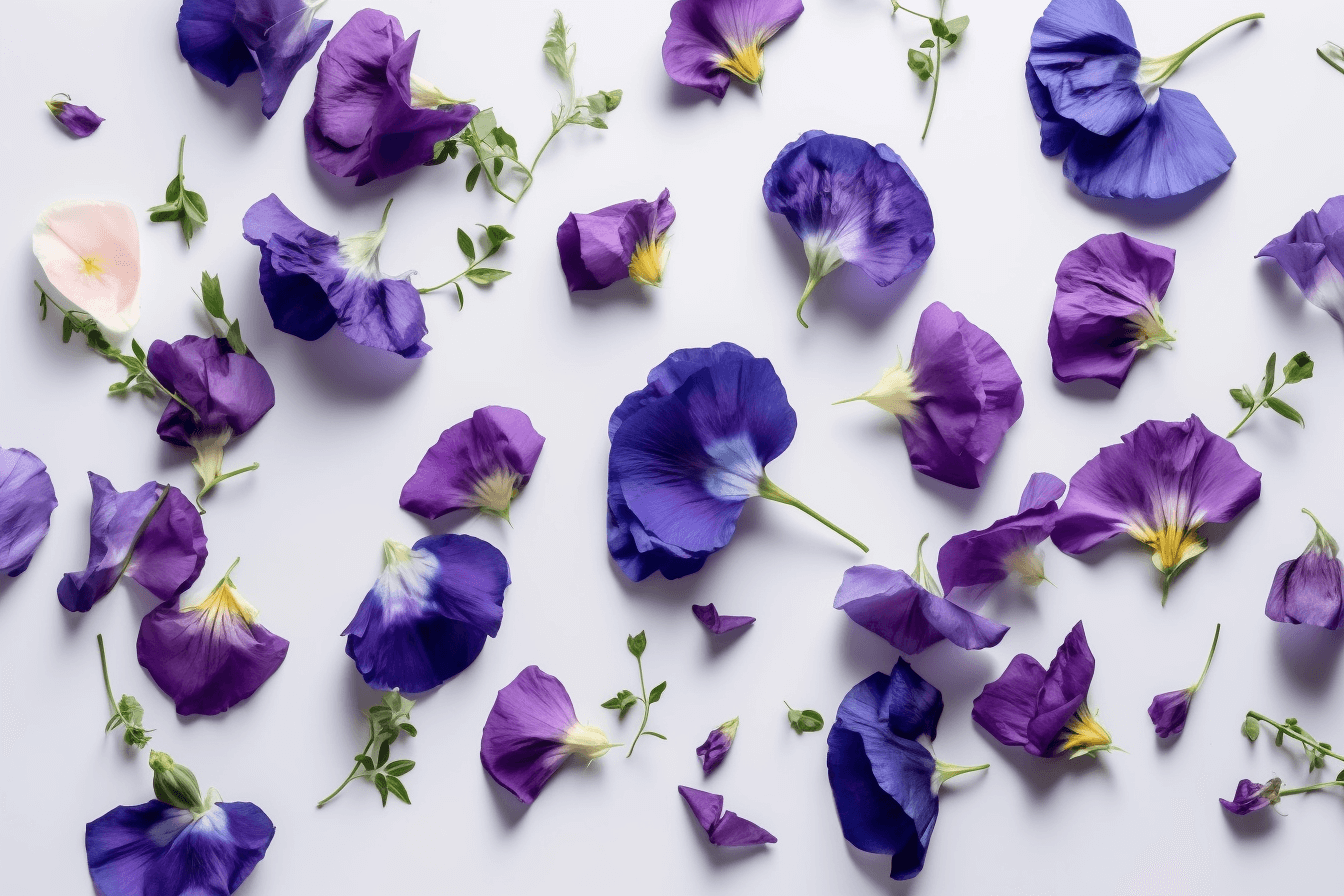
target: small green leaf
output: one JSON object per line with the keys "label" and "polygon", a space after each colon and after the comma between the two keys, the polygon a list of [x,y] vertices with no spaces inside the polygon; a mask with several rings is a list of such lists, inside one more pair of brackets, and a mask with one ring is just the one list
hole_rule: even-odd
{"label": "small green leaf", "polygon": [[490,132],[495,141],[496,145],[506,150],[511,158],[517,158],[517,144],[516,139],[501,127],[497,126]]}
{"label": "small green leaf", "polygon": [[374,763],[370,757],[364,754],[360,754],[355,757],[356,761],[367,770],[372,771],[374,767]]}
{"label": "small green leaf", "polygon": [[462,228],[457,228],[457,242],[460,250],[470,263],[475,261],[476,255],[474,244],[469,236]]}
{"label": "small green leaf", "polygon": [[1344,49],[1332,42],[1326,42],[1316,49],[1319,57],[1338,71],[1344,74]]}
{"label": "small green leaf", "polygon": [[152,207],[149,211],[151,221],[157,223],[168,222],[177,220],[183,216],[183,210],[178,206],[161,206]]}
{"label": "small green leaf", "polygon": [[483,285],[500,280],[510,275],[511,272],[498,269],[486,268],[477,268],[466,273],[467,279],[478,285]]}
{"label": "small green leaf", "polygon": [[1248,715],[1245,719],[1241,728],[1242,734],[1253,742],[1257,739],[1260,733],[1261,729],[1259,721]]}
{"label": "small green leaf", "polygon": [[188,190],[183,192],[183,208],[187,216],[199,225],[207,222],[208,215],[205,203],[200,194]]}
{"label": "small green leaf", "polygon": [[568,42],[568,32],[561,14],[557,9],[555,20],[543,45],[543,54],[560,78],[568,82],[572,79],[572,71],[576,48]]}
{"label": "small green leaf", "polygon": [[594,117],[585,122],[587,125],[595,129],[608,129],[608,126],[602,118],[598,117]]}
{"label": "small green leaf", "polygon": [[379,767],[386,765],[390,756],[391,741],[385,741],[380,745],[376,765]]}
{"label": "small green leaf", "polygon": [[395,777],[399,777],[408,773],[414,768],[416,763],[411,760],[398,760],[389,763],[385,770],[388,775]]}
{"label": "small green leaf", "polygon": [[955,37],[960,35],[967,27],[970,21],[969,16],[960,16],[951,20],[947,20],[945,24],[950,37]]}
{"label": "small green leaf", "polygon": [[658,702],[667,687],[667,682],[664,681],[657,685],[650,691],[648,701],[650,704]]}
{"label": "small green leaf", "polygon": [[211,317],[221,320],[226,320],[224,306],[224,301],[218,276],[212,276],[204,270],[201,277],[201,299],[206,311]]}
{"label": "small green leaf", "polygon": [[667,737],[657,732],[649,730],[645,730],[643,733],[644,736],[651,736],[666,741]]}
{"label": "small green leaf", "polygon": [[801,733],[820,731],[824,726],[823,717],[815,710],[795,710],[790,708],[788,714],[790,724],[796,732]]}
{"label": "small green leaf", "polygon": [[230,323],[226,333],[226,339],[234,352],[240,355],[245,355],[249,352],[241,336],[240,322],[236,319]]}
{"label": "small green leaf", "polygon": [[165,191],[165,205],[170,205],[175,206],[180,205],[183,187],[182,178],[180,175],[174,177],[168,185]]}
{"label": "small green leaf", "polygon": [[1299,424],[1305,426],[1304,420],[1299,412],[1285,402],[1276,397],[1270,397],[1266,399],[1266,405],[1282,416]]}
{"label": "small green leaf", "polygon": [[933,63],[930,57],[926,54],[918,50],[912,49],[908,51],[908,67],[917,74],[923,76],[931,71]]}
{"label": "small green leaf", "polygon": [[927,39],[922,41],[920,45],[921,48],[934,48],[936,45],[935,41],[931,39]]}
{"label": "small green leaf", "polygon": [[465,182],[465,188],[467,192],[471,192],[474,188],[481,172],[481,166],[479,163],[470,169]]}
{"label": "small green leaf", "polygon": [[939,19],[931,19],[930,24],[931,29],[935,37],[946,38],[949,33],[947,26],[943,20]]}
{"label": "small green leaf", "polygon": [[389,792],[408,805],[411,803],[409,796],[403,783],[397,777],[390,777],[385,780],[386,787]]}
{"label": "small green leaf", "polygon": [[434,145],[433,152],[430,160],[424,164],[428,166],[441,164],[450,159],[456,159],[459,150],[456,139],[448,139],[439,142]]}
{"label": "small green leaf", "polygon": [[637,658],[641,657],[647,646],[646,632],[642,631],[635,635],[628,636],[627,641],[627,647],[630,653]]}
{"label": "small green leaf", "polygon": [[464,295],[461,285],[454,280],[453,285],[456,291],[458,302],[459,300],[459,308],[461,309],[465,308]]}
{"label": "small green leaf", "polygon": [[179,220],[180,225],[186,242],[189,247],[190,241],[195,232],[195,224],[189,215],[183,215]]}
{"label": "small green leaf", "polygon": [[1243,408],[1249,408],[1253,406],[1254,400],[1244,388],[1234,388],[1228,391],[1232,398]]}
{"label": "small green leaf", "polygon": [[493,173],[497,178],[502,173],[505,163],[503,158],[497,157],[491,161]]}
{"label": "small green leaf", "polygon": [[388,780],[385,775],[380,773],[373,776],[373,782],[379,793],[382,800],[382,804],[385,808],[389,791],[388,784]]}
{"label": "small green leaf", "polygon": [[1296,383],[1311,378],[1314,371],[1314,363],[1306,352],[1298,352],[1285,366],[1283,372],[1286,383]]}
{"label": "small green leaf", "polygon": [[417,736],[418,732],[416,728],[408,722],[404,722],[398,726],[400,730],[406,733],[410,736],[413,737]]}
{"label": "small green leaf", "polygon": [[503,242],[514,239],[514,235],[509,232],[503,225],[490,225],[485,228],[487,241],[492,248],[498,248]]}
{"label": "small green leaf", "polygon": [[603,708],[614,709],[619,709],[623,706],[621,697],[619,695],[605,701],[599,705]]}
{"label": "small green leaf", "polygon": [[1264,390],[1263,394],[1268,395],[1273,388],[1275,383],[1276,365],[1276,353],[1271,353],[1267,363],[1264,379]]}

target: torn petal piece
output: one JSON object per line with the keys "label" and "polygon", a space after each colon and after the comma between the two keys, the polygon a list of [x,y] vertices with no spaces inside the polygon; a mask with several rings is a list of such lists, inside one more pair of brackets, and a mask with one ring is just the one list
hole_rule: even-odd
{"label": "torn petal piece", "polygon": [[706,831],[710,843],[723,847],[741,847],[775,843],[778,838],[758,825],[745,819],[730,811],[723,812],[723,796],[680,785],[678,790],[702,828]]}
{"label": "torn petal piece", "polygon": [[713,634],[721,634],[750,625],[756,621],[755,617],[723,615],[718,612],[714,604],[710,603],[706,605],[692,605],[692,612],[701,623]]}

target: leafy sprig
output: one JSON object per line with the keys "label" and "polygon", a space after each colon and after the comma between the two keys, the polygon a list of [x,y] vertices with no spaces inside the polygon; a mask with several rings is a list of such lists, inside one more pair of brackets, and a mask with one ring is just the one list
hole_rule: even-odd
{"label": "leafy sprig", "polygon": [[241,355],[248,355],[248,349],[242,337],[238,318],[230,319],[226,315],[223,296],[218,277],[210,275],[208,271],[202,271],[201,288],[197,295],[211,320],[212,329],[218,321],[218,329],[223,331],[220,335],[226,339],[234,352]]}
{"label": "leafy sprig", "polygon": [[469,264],[467,268],[448,280],[435,286],[417,290],[422,295],[430,293],[451,285],[455,288],[460,307],[464,307],[464,295],[460,281],[464,278],[480,287],[502,279],[510,275],[511,271],[480,266],[496,254],[505,242],[515,238],[503,225],[476,225],[484,229],[483,240],[479,256],[471,237],[461,228],[457,228],[457,245]]}
{"label": "leafy sprig", "polygon": [[795,710],[785,701],[788,712],[789,725],[798,733],[804,733],[820,731],[824,726],[824,720],[820,713],[814,710]]}
{"label": "leafy sprig", "polygon": [[[492,108],[481,110],[457,136],[436,144],[433,164],[458,156],[459,144],[469,147],[478,160],[468,173],[465,184],[467,191],[472,192],[482,174],[494,191],[511,202],[517,203],[533,183],[535,170],[542,155],[555,137],[566,127],[576,125],[607,129],[603,116],[617,108],[622,98],[622,90],[601,91],[585,96],[579,96],[573,72],[577,48],[571,41],[562,15],[558,10],[543,46],[543,55],[565,85],[564,98],[551,116],[551,130],[529,165],[521,162],[516,139],[499,125]],[[500,185],[506,169],[523,179],[516,195],[512,195]]]}
{"label": "leafy sprig", "polygon": [[165,202],[149,209],[151,222],[179,221],[185,239],[188,245],[197,227],[203,226],[208,221],[208,214],[205,202],[201,195],[185,188],[183,164],[186,135],[180,141],[176,176],[169,183],[165,191]]}
{"label": "leafy sprig", "polygon": [[[1323,767],[1327,756],[1344,762],[1344,756],[1334,752],[1330,743],[1319,741],[1305,730],[1295,718],[1287,718],[1281,723],[1255,711],[1248,711],[1242,726],[1242,733],[1254,743],[1261,732],[1261,725],[1268,725],[1276,731],[1275,744],[1282,747],[1286,736],[1303,744],[1310,771]],[[1344,780],[1344,772],[1340,772],[1339,780]]]}
{"label": "leafy sprig", "polygon": [[902,5],[898,0],[892,0],[893,16],[903,10],[928,21],[933,36],[921,42],[918,48],[909,50],[907,56],[907,66],[923,81],[933,80],[929,107],[921,139],[927,137],[938,93],[943,53],[957,44],[969,23],[969,16],[962,16],[949,20],[944,18],[946,0],[939,0],[939,9],[936,17],[920,13]]}
{"label": "leafy sprig", "polygon": [[382,702],[365,712],[370,728],[369,739],[364,748],[355,758],[354,768],[338,788],[317,804],[319,808],[339,794],[347,784],[359,777],[368,779],[378,791],[385,808],[389,793],[407,804],[411,802],[402,778],[414,768],[416,763],[411,760],[392,760],[390,756],[391,746],[403,732],[414,738],[418,732],[409,720],[414,702],[395,691],[383,695]]}
{"label": "leafy sprig", "polygon": [[1283,382],[1276,387],[1276,353],[1270,354],[1260,388],[1253,393],[1248,385],[1228,390],[1231,396],[1246,412],[1243,418],[1228,434],[1228,439],[1237,433],[1260,407],[1267,406],[1283,417],[1305,426],[1304,420],[1299,412],[1275,395],[1285,386],[1311,378],[1313,374],[1314,363],[1306,352],[1298,352],[1283,368]]}
{"label": "leafy sprig", "polygon": [[629,690],[621,690],[613,697],[601,704],[605,708],[618,710],[618,718],[623,719],[627,711],[637,704],[643,704],[643,713],[639,729],[631,743],[627,758],[631,756],[641,736],[648,735],[663,740],[667,740],[666,736],[651,730],[646,730],[652,703],[658,702],[666,689],[668,683],[664,681],[646,691],[644,674],[642,668],[642,656],[647,646],[646,632],[642,631],[636,635],[627,636],[627,649],[636,658],[641,690],[638,696]]}
{"label": "leafy sprig", "polygon": [[106,733],[124,725],[123,740],[129,746],[143,748],[152,738],[148,735],[154,729],[144,729],[143,724],[144,709],[135,697],[125,694],[118,700],[114,698],[107,666],[105,650],[102,634],[98,634],[97,638],[103,679],[107,696],[114,713],[105,726]]}
{"label": "leafy sprig", "polygon": [[199,419],[197,412],[185,399],[163,385],[148,369],[145,350],[133,339],[131,343],[132,353],[128,355],[113,346],[90,315],[77,309],[67,310],[47,294],[38,281],[33,281],[39,292],[39,306],[42,321],[46,319],[49,307],[53,307],[62,314],[62,342],[67,344],[76,333],[84,336],[89,347],[106,358],[122,365],[128,374],[126,379],[110,385],[108,391],[112,396],[133,392],[152,398],[162,395],[177,401]]}

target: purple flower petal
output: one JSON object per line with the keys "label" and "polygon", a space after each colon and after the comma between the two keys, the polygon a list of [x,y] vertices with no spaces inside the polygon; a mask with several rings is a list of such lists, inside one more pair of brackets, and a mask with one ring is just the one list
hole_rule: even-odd
{"label": "purple flower petal", "polygon": [[702,828],[707,832],[710,843],[723,847],[741,847],[775,843],[778,839],[763,828],[731,812],[723,813],[723,798],[719,795],[680,785],[678,790]]}
{"label": "purple flower petal", "polygon": [[1220,804],[1232,814],[1244,816],[1263,809],[1278,801],[1278,793],[1281,782],[1275,777],[1266,784],[1260,784],[1244,778],[1239,782],[1232,800],[1219,799]]}
{"label": "purple flower petal", "polygon": [[207,555],[206,541],[200,516],[190,501],[175,487],[149,482],[132,492],[118,493],[108,480],[92,472],[88,474],[94,498],[90,514],[90,553],[86,570],[66,574],[56,589],[61,605],[73,612],[85,612],[113,588],[122,575],[130,576],[161,600],[171,600],[190,587],[200,573]]}
{"label": "purple flower petal", "polygon": [[0,449],[0,572],[12,577],[18,576],[28,568],[33,556],[49,530],[51,515],[58,503],[51,480],[44,463],[29,451],[18,448]]}
{"label": "purple flower petal", "polygon": [[1056,502],[1065,492],[1063,481],[1047,473],[1034,473],[1023,493],[1017,514],[996,521],[986,529],[967,532],[951,537],[940,550],[938,560],[938,576],[943,589],[950,592],[953,588],[996,583],[1016,572],[1027,585],[1037,585],[1045,576],[1035,547],[1050,537],[1058,510]]}
{"label": "purple flower petal", "polygon": [[526,804],[531,804],[544,786],[568,757],[576,754],[591,761],[605,754],[612,746],[600,730],[578,723],[571,699],[559,680],[532,665],[526,668],[499,692],[484,725],[480,755],[483,766],[494,780]]}
{"label": "purple flower petal", "polygon": [[1026,78],[1029,98],[1038,121],[1040,130],[1040,149],[1043,155],[1050,157],[1057,156],[1065,150],[1081,129],[1076,123],[1058,114],[1051,101],[1047,90],[1028,60],[1026,67]]}
{"label": "purple flower petal", "polygon": [[248,802],[215,802],[201,817],[193,818],[193,812],[155,800],[135,806],[120,806],[87,824],[85,838],[89,872],[100,896],[158,896],[162,894],[231,894],[238,889],[265,855],[276,831],[272,822],[260,808]]}
{"label": "purple flower petal", "polygon": [[278,109],[293,79],[301,68],[314,56],[331,29],[332,21],[315,19],[315,13],[321,4],[298,0],[235,0],[234,27],[260,70],[262,83],[262,110],[266,118],[271,118]]}
{"label": "purple flower petal", "polygon": [[643,200],[630,200],[589,213],[570,213],[557,231],[557,243],[562,267],[570,292],[601,289],[629,276],[629,260],[621,240],[621,226],[627,214]]}
{"label": "purple flower petal", "polygon": [[1169,344],[1174,338],[1166,329],[1158,304],[1165,295],[1174,271],[1175,251],[1122,233],[1095,236],[1065,256],[1056,274],[1057,292],[1047,334],[1055,377],[1064,383],[1092,376],[1119,388],[1139,351],[1158,344]]}
{"label": "purple flower petal", "polygon": [[199,415],[199,419],[175,400],[170,400],[159,421],[158,430],[161,439],[176,445],[190,446],[228,430],[233,437],[248,432],[275,404],[274,386],[265,368],[253,356],[234,353],[226,338],[188,336],[171,344],[155,339],[147,354],[147,365],[151,373],[168,389],[185,399]]}
{"label": "purple flower petal", "polygon": [[234,26],[236,11],[236,0],[183,0],[177,23],[179,48],[185,60],[200,74],[226,86],[231,86],[240,74],[257,70],[257,64],[242,37]]}
{"label": "purple flower petal", "polygon": [[75,138],[83,138],[92,134],[105,119],[93,112],[89,107],[75,104],[71,102],[53,99],[46,103],[47,107],[56,120],[62,124]]}
{"label": "purple flower petal", "polygon": [[981,649],[998,645],[1009,628],[978,615],[924,588],[907,573],[877,565],[851,567],[846,571],[834,601],[834,608],[844,610],[852,621],[878,635],[903,653],[916,654],[945,638],[963,649]]}
{"label": "purple flower petal", "polygon": [[1191,689],[1182,689],[1157,695],[1153,699],[1148,709],[1149,716],[1155,727],[1156,734],[1160,737],[1165,738],[1179,734],[1183,731],[1188,715],[1192,694]]}
{"label": "purple flower petal", "polygon": [[701,623],[713,634],[721,634],[750,625],[756,621],[755,617],[722,615],[718,612],[713,603],[705,605],[692,605],[692,612]]}
{"label": "purple flower petal", "polygon": [[803,300],[815,282],[845,261],[857,265],[879,286],[887,286],[922,266],[934,248],[933,215],[924,191],[900,157],[882,143],[875,147],[859,139],[810,130],[782,150],[764,178],[763,193],[768,210],[784,215],[803,243],[809,262],[809,284]]}
{"label": "purple flower petal", "polygon": [[1273,258],[1299,288],[1307,299],[1344,324],[1344,240],[1344,195],[1326,200],[1319,212],[1308,210],[1290,232],[1272,239],[1256,256]]}
{"label": "purple flower petal", "polygon": [[487,638],[497,635],[503,616],[504,591],[510,583],[509,567],[503,555],[489,543],[468,535],[445,534],[421,538],[411,549],[391,541],[384,543],[384,569],[342,634],[347,636],[346,650],[369,685],[378,690],[398,689],[410,693],[427,691],[461,672],[477,658]]}
{"label": "purple flower petal", "polygon": [[721,99],[725,94],[731,73],[747,83],[758,84],[763,76],[762,46],[780,30],[798,18],[804,10],[801,0],[679,0],[671,7],[671,20],[662,49],[662,56],[669,78],[678,83],[703,90]]}
{"label": "purple flower petal", "polygon": [[1340,562],[1338,544],[1315,517],[1304,509],[1316,524],[1316,534],[1301,556],[1281,564],[1277,569],[1266,605],[1266,616],[1276,621],[1294,624],[1307,624],[1337,631],[1344,623],[1344,563]]}
{"label": "purple flower petal", "polygon": [[468,104],[418,106],[413,96],[410,70],[419,32],[404,40],[398,19],[371,8],[356,12],[324,49],[318,61],[318,74],[313,106],[305,118],[305,137],[312,159],[329,172],[340,177],[356,177],[356,185],[400,173],[432,160],[434,144],[460,132],[479,110]]}
{"label": "purple flower petal", "polygon": [[721,764],[733,744],[738,727],[739,719],[735,718],[711,731],[702,745],[696,748],[696,754],[701,760],[704,773],[708,774]]}
{"label": "purple flower petal", "polygon": [[1111,137],[1145,112],[1146,104],[1137,80],[1140,56],[1128,16],[1117,0],[1053,0],[1033,28],[1028,64],[1048,92],[1051,106],[1062,116],[1095,134]]}
{"label": "purple flower petal", "polygon": [[137,644],[138,660],[155,682],[173,699],[179,715],[217,715],[252,695],[281,666],[290,643],[256,623],[257,611],[239,596],[231,581],[226,577],[199,603],[183,607],[178,599],[161,604],[142,619]]}
{"label": "purple flower petal", "polygon": [[529,481],[545,441],[533,428],[527,414],[511,408],[489,406],[475,411],[472,417],[447,429],[423,457],[416,471],[404,485],[400,499],[401,508],[431,519],[457,509],[478,509],[507,518],[511,500]]}
{"label": "purple flower petal", "polygon": [[1231,442],[1210,432],[1194,414],[1182,423],[1149,421],[1122,437],[1122,444],[1105,447],[1071,478],[1068,495],[1057,517],[1051,537],[1058,548],[1068,553],[1079,554],[1124,531],[1153,549],[1153,561],[1166,580],[1207,546],[1198,529],[1202,524],[1228,522],[1259,497],[1261,474],[1244,462]]}

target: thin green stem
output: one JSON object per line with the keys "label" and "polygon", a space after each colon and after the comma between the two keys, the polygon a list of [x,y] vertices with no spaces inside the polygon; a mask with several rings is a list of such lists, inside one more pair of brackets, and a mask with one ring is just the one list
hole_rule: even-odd
{"label": "thin green stem", "polygon": [[238,475],[255,470],[259,468],[259,461],[248,466],[226,473],[222,474],[203,485],[202,489],[198,493],[196,500],[198,508],[204,496],[218,483]]}
{"label": "thin green stem", "polygon": [[473,262],[468,268],[446,281],[435,286],[427,288],[421,288],[416,291],[422,295],[431,293],[452,284],[474,269],[477,263]]}
{"label": "thin green stem", "polygon": [[797,508],[848,540],[866,553],[870,550],[865,544],[777,486],[763,474],[758,484],[758,492],[761,497]]}
{"label": "thin green stem", "polygon": [[893,6],[893,12],[904,11],[908,12],[912,14],[930,21],[934,21],[934,17],[920,13],[912,9],[903,6],[896,0],[892,0]]}
{"label": "thin green stem", "polygon": [[170,491],[170,487],[163,487],[161,493],[145,518],[141,523],[135,534],[125,557],[119,567],[113,581],[113,587],[117,584],[132,560],[135,549],[154,517],[166,499]]}
{"label": "thin green stem", "polygon": [[1252,13],[1235,18],[1211,30],[1183,50],[1151,61],[1158,67],[1153,78],[1149,79],[1152,83],[1159,84],[1175,73],[1187,58],[1208,41],[1223,31],[1236,25],[1248,21],[1265,17],[1264,13]]}
{"label": "thin green stem", "polygon": [[1298,741],[1314,752],[1334,758],[1340,761],[1344,761],[1344,757],[1324,747],[1312,737],[1304,735],[1264,715],[1254,711],[1248,711],[1247,716],[1275,728],[1278,733]]}
{"label": "thin green stem", "polygon": [[[531,165],[526,168],[518,167],[525,173],[525,180],[516,198],[512,199],[515,203],[521,200],[534,181],[534,172],[542,155],[552,141],[566,125],[562,123],[559,127],[554,129],[543,143],[537,152]],[[568,104],[565,110],[567,114],[560,119],[566,123],[572,111]],[[573,100],[572,95],[568,103],[572,106]]]}
{"label": "thin green stem", "polygon": [[1281,790],[1278,793],[1279,797],[1307,792],[1317,790],[1332,786],[1344,786],[1344,781],[1338,780],[1330,780],[1301,787]]}
{"label": "thin green stem", "polygon": [[[935,64],[931,99],[925,125],[920,140],[926,139],[936,103],[940,78],[942,38],[935,35],[934,39],[935,49]],[[941,20],[946,0],[940,0],[939,19]]]}
{"label": "thin green stem", "polygon": [[630,748],[627,754],[627,758],[631,757],[635,747],[640,737],[644,733],[650,713],[650,705],[646,688],[645,681],[642,669],[642,657],[636,657],[641,689],[641,701],[643,704],[643,713],[641,723],[637,733],[631,743]]}
{"label": "thin green stem", "polygon": [[[179,148],[179,156],[177,166],[177,176],[179,179],[183,178],[184,164],[184,152],[186,135],[183,135],[180,141]],[[185,189],[184,185],[179,181],[179,188]]]}
{"label": "thin green stem", "polygon": [[805,328],[810,327],[803,318],[802,312],[805,305],[816,286],[820,282],[821,276],[810,270],[808,280],[797,306],[796,313],[797,321]]}
{"label": "thin green stem", "polygon": [[[357,759],[351,772],[338,788],[318,803],[316,808],[320,808],[336,796],[353,780],[357,777],[362,765]],[[371,733],[369,739],[361,754],[366,754],[372,746],[375,738],[371,724]]]}
{"label": "thin green stem", "polygon": [[1216,624],[1214,638],[1203,669],[1199,678],[1190,690],[1191,694],[1197,691],[1202,685],[1209,670],[1215,652],[1217,647],[1221,629],[1221,623]]}
{"label": "thin green stem", "polygon": [[97,636],[97,642],[100,654],[100,659],[102,670],[102,674],[108,698],[114,713],[120,716],[120,711],[118,705],[111,688],[104,647],[103,637],[100,632]]}
{"label": "thin green stem", "polygon": [[1230,431],[1226,437],[1230,438],[1238,432],[1256,411],[1267,403],[1268,398],[1275,396],[1288,382],[1284,381],[1262,398],[1256,400],[1239,423]]}

